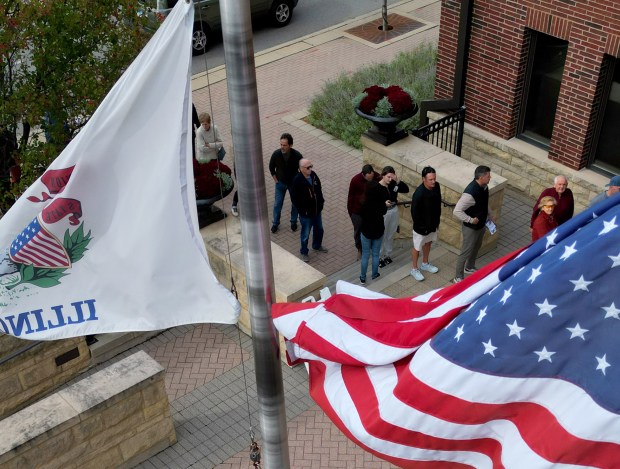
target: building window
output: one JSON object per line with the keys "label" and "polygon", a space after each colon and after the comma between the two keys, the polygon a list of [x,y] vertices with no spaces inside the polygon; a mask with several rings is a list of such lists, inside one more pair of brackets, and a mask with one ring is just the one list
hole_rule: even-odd
{"label": "building window", "polygon": [[592,165],[595,169],[599,169],[605,172],[615,174],[620,174],[620,147],[618,144],[618,129],[620,129],[620,60],[606,55],[604,64],[608,66],[607,78],[604,87],[601,111],[601,118],[598,125],[598,137],[595,144],[594,159]]}
{"label": "building window", "polygon": [[519,121],[518,137],[545,148],[549,148],[556,111],[560,88],[568,47],[568,42],[539,32],[530,31],[531,39],[522,109]]}

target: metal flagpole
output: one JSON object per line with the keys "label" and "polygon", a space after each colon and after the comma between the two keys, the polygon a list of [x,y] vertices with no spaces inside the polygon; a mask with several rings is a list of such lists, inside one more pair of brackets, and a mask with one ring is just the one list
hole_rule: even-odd
{"label": "metal flagpole", "polygon": [[231,125],[239,198],[241,228],[255,363],[260,422],[263,439],[262,452],[265,468],[270,469],[286,469],[290,468],[282,375],[278,337],[271,318],[271,305],[275,300],[274,282],[269,229],[269,217],[266,198],[266,188],[263,167],[262,148],[250,10],[248,0],[228,0],[220,2]]}

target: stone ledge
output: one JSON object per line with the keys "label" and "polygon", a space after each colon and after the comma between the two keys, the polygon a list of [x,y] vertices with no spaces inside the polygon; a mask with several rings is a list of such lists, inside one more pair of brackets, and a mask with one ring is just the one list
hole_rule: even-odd
{"label": "stone ledge", "polygon": [[126,467],[141,462],[159,450],[175,442],[176,438],[164,386],[164,369],[144,352],[140,351],[70,386],[43,399],[0,422],[0,433],[3,437],[0,443],[0,466],[4,468],[31,467],[63,467],[67,468],[90,467],[101,462],[98,455],[103,451],[111,457],[110,464],[116,467]]}

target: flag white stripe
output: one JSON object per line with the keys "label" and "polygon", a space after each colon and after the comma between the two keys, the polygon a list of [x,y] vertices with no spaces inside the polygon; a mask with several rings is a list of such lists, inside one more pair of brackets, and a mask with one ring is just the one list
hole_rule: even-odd
{"label": "flag white stripe", "polygon": [[[587,439],[620,443],[620,416],[602,408],[584,391],[574,384],[561,380],[545,378],[514,378],[495,376],[478,373],[472,379],[472,372],[448,361],[438,354],[426,343],[416,353],[409,366],[410,370],[416,377],[430,386],[442,392],[467,401],[491,404],[500,404],[512,402],[533,402],[541,405],[553,413],[564,428],[576,436]],[[601,422],[605,422],[606,434],[604,439],[600,432]],[[495,389],[502,389],[502,393],[497,393]],[[569,407],[572,412],[566,412]],[[574,409],[581,409],[577,413]]]}

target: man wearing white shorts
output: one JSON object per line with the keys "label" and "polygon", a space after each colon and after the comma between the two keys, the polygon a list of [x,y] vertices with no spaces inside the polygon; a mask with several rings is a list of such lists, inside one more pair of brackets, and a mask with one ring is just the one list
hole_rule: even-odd
{"label": "man wearing white shorts", "polygon": [[[428,166],[422,169],[422,175],[423,181],[413,194],[411,206],[411,214],[413,222],[413,234],[412,267],[410,274],[416,281],[421,281],[425,278],[422,272],[437,273],[439,269],[428,261],[432,242],[437,241],[437,232],[440,221],[441,211],[441,196],[440,187],[436,180],[436,172],[432,167]],[[422,251],[422,263],[418,268],[419,255]]]}

